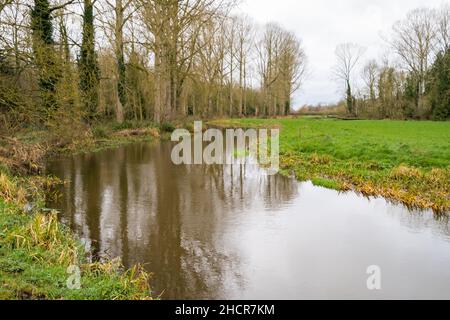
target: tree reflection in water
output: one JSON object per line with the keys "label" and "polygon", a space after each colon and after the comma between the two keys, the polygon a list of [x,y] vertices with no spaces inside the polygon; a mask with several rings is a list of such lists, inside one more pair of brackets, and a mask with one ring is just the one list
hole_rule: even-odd
{"label": "tree reflection in water", "polygon": [[144,263],[147,269],[154,274],[151,285],[157,294],[164,291],[163,298],[222,298],[223,281],[231,281],[233,286],[238,288],[243,285],[240,270],[241,259],[228,243],[233,241],[233,229],[252,207],[275,213],[297,196],[298,185],[295,181],[277,175],[268,177],[261,168],[247,165],[207,166],[198,165],[188,166],[174,166],[170,158],[172,143],[157,142],[130,145],[122,148],[56,160],[48,165],[50,172],[69,181],[64,187],[60,203],[55,204],[62,212],[61,219],[75,230],[95,255],[107,254],[112,257],[120,256],[127,267],[137,263]]}
{"label": "tree reflection in water", "polygon": [[[192,299],[340,299],[344,298],[361,299],[379,298],[390,299],[450,299],[450,231],[448,217],[439,218],[430,211],[412,211],[382,199],[366,198],[351,192],[343,193],[313,186],[310,182],[301,183],[279,176],[267,176],[262,169],[253,166],[173,166],[170,157],[172,144],[166,142],[132,145],[99,153],[70,157],[49,163],[49,171],[69,181],[63,188],[61,202],[48,205],[62,209],[61,219],[75,230],[96,255],[120,256],[127,267],[142,262],[154,276],[151,283],[156,295],[164,291],[163,298]],[[368,291],[366,287],[366,267],[376,264],[382,268],[384,286],[381,292]]]}

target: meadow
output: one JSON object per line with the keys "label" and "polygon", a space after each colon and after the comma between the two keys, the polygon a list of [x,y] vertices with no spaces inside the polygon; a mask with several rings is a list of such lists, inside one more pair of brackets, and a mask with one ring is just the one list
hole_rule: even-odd
{"label": "meadow", "polygon": [[282,119],[238,119],[210,121],[211,125],[222,127],[280,127],[280,157],[282,172],[288,175],[293,175],[300,180],[311,180],[317,185],[344,191],[354,190],[368,196],[383,196],[389,199],[401,202],[411,207],[430,208],[440,213],[450,211],[450,122],[356,120],[350,121],[318,117],[301,117]]}

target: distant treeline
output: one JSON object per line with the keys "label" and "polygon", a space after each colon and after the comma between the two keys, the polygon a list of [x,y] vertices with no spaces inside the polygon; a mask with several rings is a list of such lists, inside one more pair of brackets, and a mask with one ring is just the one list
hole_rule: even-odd
{"label": "distant treeline", "polygon": [[437,9],[420,8],[409,12],[404,20],[398,22],[393,26],[391,36],[386,41],[390,48],[379,61],[374,59],[367,61],[364,66],[361,62],[365,49],[356,44],[350,43],[339,45],[336,50],[337,63],[334,70],[337,77],[345,87],[345,100],[335,106],[324,107],[316,111],[324,112],[324,109],[333,109],[342,113],[344,104],[347,114],[352,116],[381,119],[387,118],[398,119],[425,119],[444,120],[450,118],[450,6],[447,4]]}
{"label": "distant treeline", "polygon": [[306,66],[306,57],[300,41],[295,35],[274,24],[257,27],[246,17],[231,15],[235,0],[67,0],[63,2],[44,0],[0,0],[0,123],[2,128],[32,125],[57,125],[79,121],[85,123],[106,119],[122,122],[126,120],[146,120],[161,123],[191,115],[204,117],[221,116],[267,116],[288,114],[291,107],[291,95],[301,85]]}

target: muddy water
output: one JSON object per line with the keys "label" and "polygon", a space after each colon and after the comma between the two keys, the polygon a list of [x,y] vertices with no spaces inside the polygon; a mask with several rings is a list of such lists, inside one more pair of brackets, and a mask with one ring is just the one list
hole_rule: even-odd
{"label": "muddy water", "polygon": [[[343,194],[280,176],[267,176],[262,169],[249,166],[173,166],[170,157],[172,145],[166,141],[131,145],[114,150],[54,160],[48,164],[48,171],[69,181],[62,190],[63,195],[60,201],[49,205],[61,209],[61,220],[72,228],[96,255],[120,256],[127,267],[142,262],[153,275],[152,285],[155,295],[161,294],[164,299],[308,299],[323,298],[327,299],[450,298],[450,227],[447,219],[438,219],[430,212],[411,212],[401,206],[388,203],[382,199],[367,199],[352,193]],[[381,290],[367,290],[367,267],[377,265],[380,271]]]}

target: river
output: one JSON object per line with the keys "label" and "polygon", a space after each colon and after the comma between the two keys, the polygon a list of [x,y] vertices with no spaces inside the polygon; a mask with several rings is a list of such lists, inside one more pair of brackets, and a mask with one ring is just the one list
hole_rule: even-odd
{"label": "river", "polygon": [[[48,161],[47,172],[68,181],[61,189],[62,195],[59,201],[48,205],[61,210],[60,220],[71,227],[94,256],[120,257],[127,268],[141,262],[153,275],[151,281],[154,296],[160,295],[164,299],[395,299],[450,299],[450,227],[447,217],[437,217],[430,211],[411,211],[400,205],[390,203],[381,198],[366,198],[352,192],[340,193],[279,175],[268,176],[263,169],[249,165],[205,166],[174,166],[169,155],[173,146],[170,142],[156,141],[151,143],[138,143],[96,153],[64,157]],[[373,274],[367,274],[369,266],[376,266],[381,290],[368,290],[367,281]]]}

